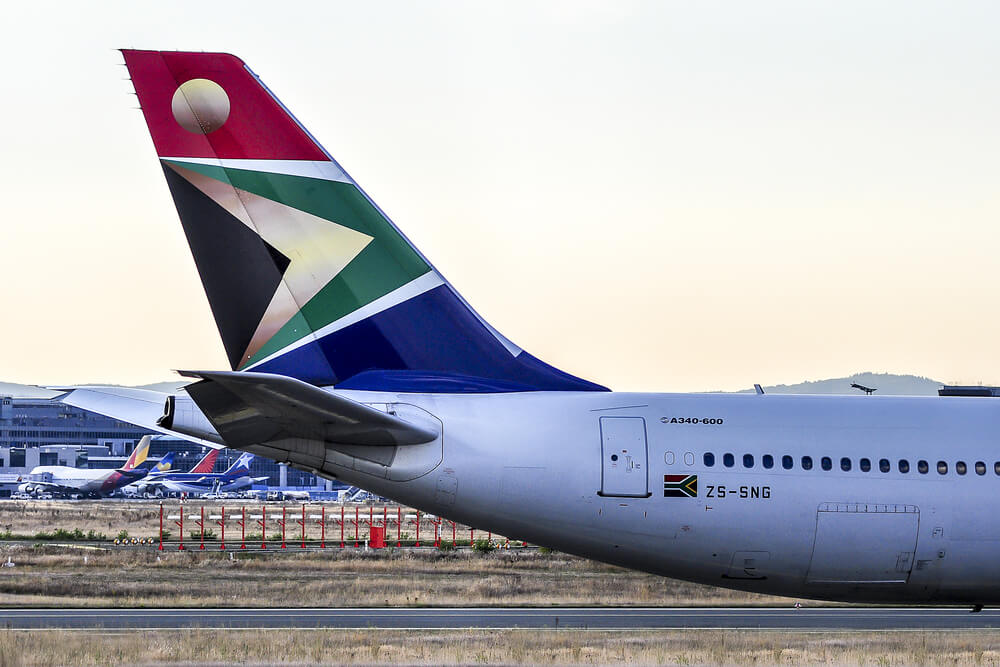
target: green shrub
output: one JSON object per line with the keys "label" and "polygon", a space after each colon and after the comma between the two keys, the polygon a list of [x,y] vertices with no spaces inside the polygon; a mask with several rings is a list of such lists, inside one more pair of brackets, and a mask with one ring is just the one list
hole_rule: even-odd
{"label": "green shrub", "polygon": [[488,553],[492,551],[497,547],[489,540],[481,538],[474,541],[472,547],[473,551],[479,553]]}
{"label": "green shrub", "polygon": [[[200,541],[202,536],[201,529],[197,530],[192,530],[189,534],[191,540]],[[204,539],[208,540],[215,539],[216,535],[212,529],[206,529],[204,533]]]}
{"label": "green shrub", "polygon": [[[33,538],[37,540],[50,540],[77,541],[90,540],[94,541],[106,539],[106,536],[92,531],[85,533],[78,528],[71,531],[62,528],[58,528],[50,532],[44,531],[40,531],[34,534]],[[14,536],[7,530],[5,539],[9,539]]]}
{"label": "green shrub", "polygon": [[126,541],[130,539],[130,535],[126,529],[122,529],[118,534],[115,539],[122,541]]}

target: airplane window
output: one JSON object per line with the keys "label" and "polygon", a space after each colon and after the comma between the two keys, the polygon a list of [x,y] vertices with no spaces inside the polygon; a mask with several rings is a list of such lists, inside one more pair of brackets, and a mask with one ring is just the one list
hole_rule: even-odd
{"label": "airplane window", "polygon": [[850,458],[843,457],[840,463],[842,471],[850,471],[852,466]]}
{"label": "airplane window", "polygon": [[994,470],[996,475],[1000,475],[1000,461],[994,463]]}
{"label": "airplane window", "polygon": [[947,463],[943,461],[938,461],[937,465],[937,469],[938,473],[943,475],[947,473],[948,469]]}
{"label": "airplane window", "polygon": [[714,454],[710,453],[705,453],[703,458],[705,467],[710,467],[714,466],[715,460]]}
{"label": "airplane window", "polygon": [[890,464],[888,460],[883,458],[879,460],[879,468],[880,472],[884,473],[888,473],[890,470]]}
{"label": "airplane window", "polygon": [[923,474],[927,474],[929,469],[928,461],[924,460],[919,460],[917,466],[919,473]]}
{"label": "airplane window", "polygon": [[743,457],[743,466],[746,468],[752,468],[754,465],[754,456],[746,453]]}
{"label": "airplane window", "polygon": [[732,453],[727,453],[723,455],[723,464],[727,467],[733,467],[734,463],[734,457]]}
{"label": "airplane window", "polygon": [[965,475],[967,471],[967,467],[965,461],[958,461],[956,464],[956,472],[960,475]]}
{"label": "airplane window", "polygon": [[[810,456],[803,456],[801,460],[801,465],[804,470],[811,470],[813,466],[812,460]],[[1000,466],[1000,463],[997,464]]]}
{"label": "airplane window", "polygon": [[977,475],[986,475],[986,464],[980,460],[975,463],[975,470]]}
{"label": "airplane window", "polygon": [[860,469],[864,472],[869,472],[871,469],[871,464],[870,459],[866,458],[862,458],[859,462]]}
{"label": "airplane window", "polygon": [[828,471],[832,469],[832,462],[830,457],[821,457],[821,466],[823,470]]}
{"label": "airplane window", "polygon": [[769,454],[762,455],[762,464],[764,468],[769,469],[773,468],[774,462],[773,456]]}
{"label": "airplane window", "polygon": [[[793,466],[793,458],[787,454],[782,457],[782,467],[787,470],[791,469]],[[997,465],[1000,466],[1000,464]]]}
{"label": "airplane window", "polygon": [[900,459],[898,462],[898,469],[900,473],[908,473],[910,468],[908,461],[904,459]]}

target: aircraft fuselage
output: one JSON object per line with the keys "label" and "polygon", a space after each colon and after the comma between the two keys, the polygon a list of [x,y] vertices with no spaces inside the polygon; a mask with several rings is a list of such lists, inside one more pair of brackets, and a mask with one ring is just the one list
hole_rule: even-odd
{"label": "aircraft fuselage", "polygon": [[1000,518],[992,505],[1000,480],[1000,454],[992,443],[1000,425],[1000,404],[988,399],[588,393],[523,393],[457,396],[343,392],[352,399],[404,413],[409,405],[427,411],[441,422],[444,436],[418,456],[400,446],[389,466],[359,457],[327,458],[320,472],[447,518],[583,556],[680,579],[764,593],[856,601],[987,603],[1000,601]]}

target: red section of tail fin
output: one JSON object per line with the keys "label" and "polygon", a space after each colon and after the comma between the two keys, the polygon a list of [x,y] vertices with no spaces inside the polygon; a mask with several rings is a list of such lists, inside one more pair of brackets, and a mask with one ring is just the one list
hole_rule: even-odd
{"label": "red section of tail fin", "polygon": [[[122,50],[123,54],[158,155],[162,157],[178,157],[246,159],[328,160],[327,156],[236,56],[219,53],[173,52]],[[207,80],[217,85],[206,84],[210,89],[206,95],[178,93],[182,85],[197,79]],[[199,129],[199,124],[183,126],[185,119],[205,119],[216,101],[224,109]]]}
{"label": "red section of tail fin", "polygon": [[205,474],[213,472],[216,460],[219,454],[220,450],[216,449],[212,449],[188,472]]}

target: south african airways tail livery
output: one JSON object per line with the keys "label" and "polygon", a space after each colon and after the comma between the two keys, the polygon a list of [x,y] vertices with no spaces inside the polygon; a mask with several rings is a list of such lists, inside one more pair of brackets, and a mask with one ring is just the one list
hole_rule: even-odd
{"label": "south african airways tail livery", "polygon": [[64,401],[196,441],[239,448],[349,483],[456,521],[596,559],[672,577],[750,591],[836,600],[981,604],[1000,602],[1000,516],[992,507],[1000,481],[1000,457],[994,443],[1000,427],[1000,404],[991,399],[618,393],[559,370],[523,351],[482,319],[242,61],[230,54],[128,51],[123,54],[232,368],[183,373],[196,381],[172,396],[114,388],[79,388]]}

